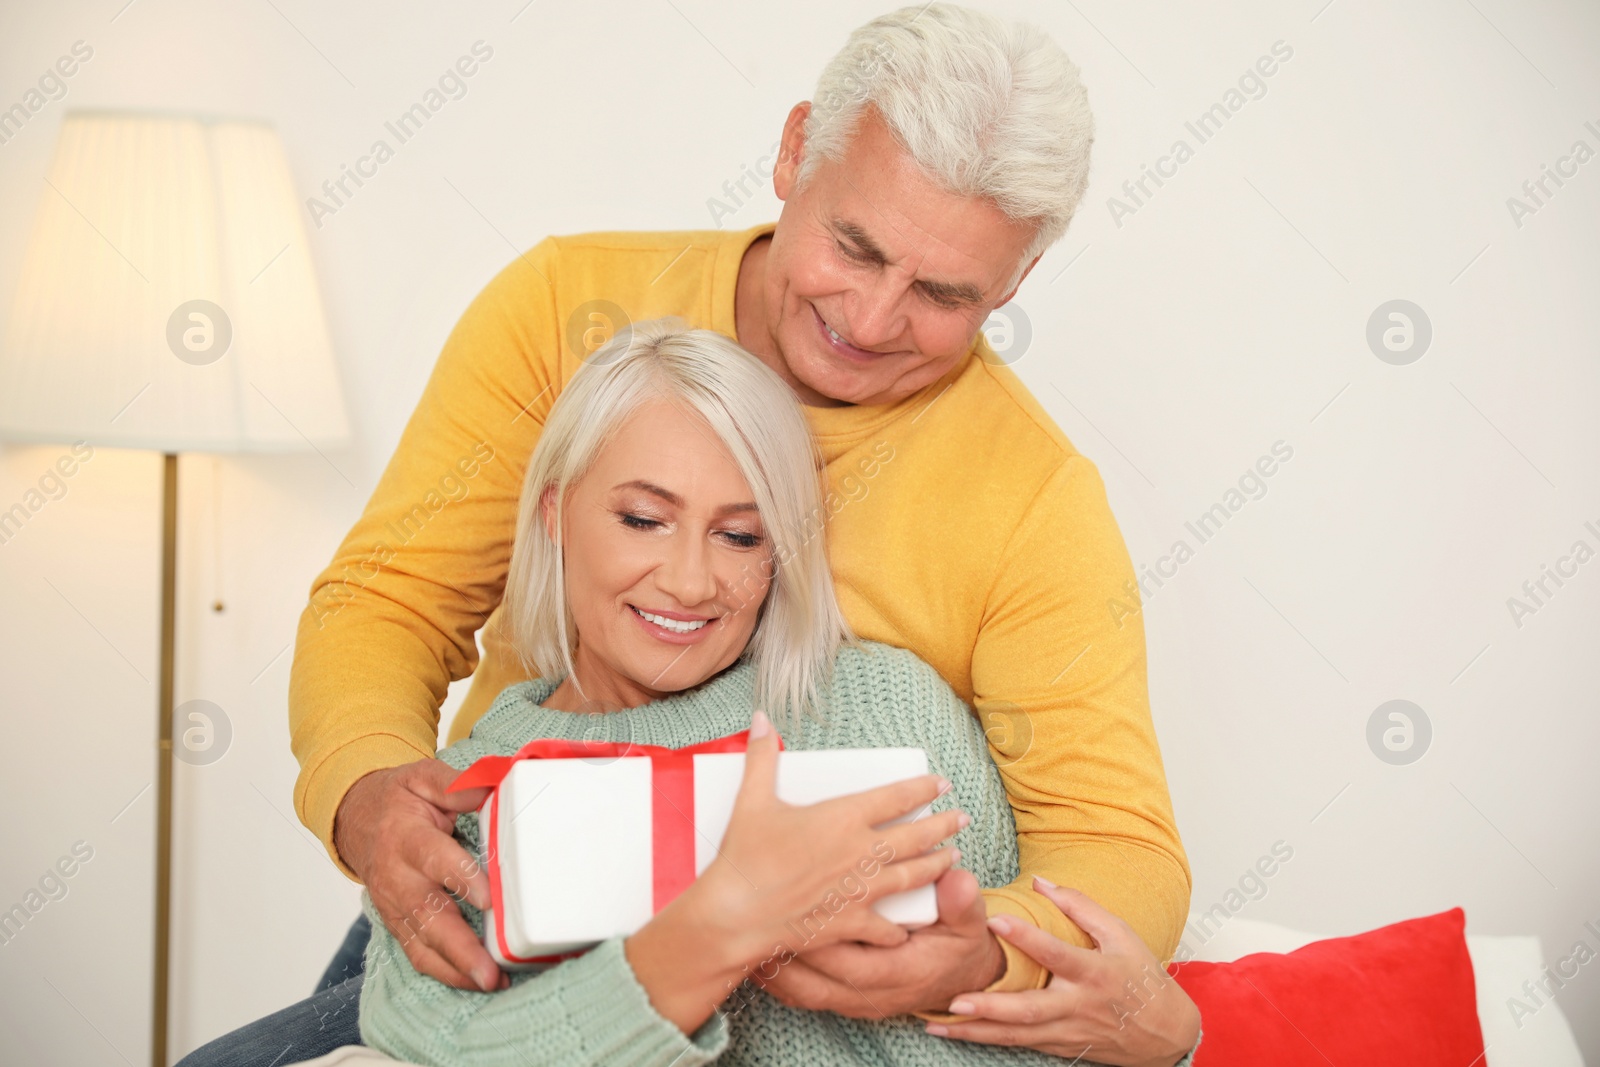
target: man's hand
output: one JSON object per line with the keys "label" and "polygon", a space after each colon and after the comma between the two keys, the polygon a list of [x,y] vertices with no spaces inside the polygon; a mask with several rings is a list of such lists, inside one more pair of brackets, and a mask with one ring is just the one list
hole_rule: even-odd
{"label": "man's hand", "polygon": [[368,773],[347,791],[336,813],[333,841],[343,861],[363,879],[376,910],[418,971],[446,984],[466,990],[492,991],[510,984],[466,922],[452,898],[463,898],[480,909],[489,907],[489,882],[482,868],[453,837],[456,814],[480,808],[489,792],[483,788],[446,793],[459,772],[439,759],[424,759],[410,764]]}
{"label": "man's hand", "polygon": [[1005,963],[1003,950],[985,925],[985,906],[975,878],[968,870],[950,869],[936,882],[939,922],[911,932],[905,943],[887,948],[847,941],[800,954],[781,968],[776,978],[761,984],[781,1002],[794,1007],[827,1011],[858,1018],[883,1018],[914,1011],[943,1011],[953,995],[969,989],[986,987],[1001,976]]}
{"label": "man's hand", "polygon": [[1061,1056],[1126,1067],[1171,1067],[1196,1044],[1201,1022],[1198,1008],[1127,923],[1077,890],[1058,887],[1038,877],[1033,886],[1095,940],[1095,950],[1070,945],[1020,919],[998,915],[988,921],[992,930],[1048,968],[1054,976],[1045,989],[1004,993],[973,992],[960,995],[949,1006],[950,1013],[977,1017],[971,1021],[927,1025],[927,1031],[938,1036],[999,1045],[1028,1047]]}

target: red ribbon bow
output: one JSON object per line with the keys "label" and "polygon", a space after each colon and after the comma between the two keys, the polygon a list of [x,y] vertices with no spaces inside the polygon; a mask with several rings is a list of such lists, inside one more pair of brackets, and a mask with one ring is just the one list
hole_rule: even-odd
{"label": "red ribbon bow", "polygon": [[[704,753],[744,752],[748,746],[748,730],[678,749],[643,744],[583,740],[539,739],[527,743],[513,756],[483,756],[466,769],[449,786],[447,792],[486,787],[495,790],[491,799],[495,832],[499,834],[498,787],[516,762],[527,759],[552,759],[648,757],[652,765],[653,911],[659,912],[695,880],[695,824],[693,756]],[[503,919],[501,883],[497,849],[488,848],[491,905]],[[506,958],[520,962],[538,962],[569,957],[520,958],[512,955],[505,941],[504,922],[496,922],[502,952]]]}

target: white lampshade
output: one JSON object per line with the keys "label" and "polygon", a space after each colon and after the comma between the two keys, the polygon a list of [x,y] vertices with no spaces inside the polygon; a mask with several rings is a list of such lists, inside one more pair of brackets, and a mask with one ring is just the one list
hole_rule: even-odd
{"label": "white lampshade", "polygon": [[350,433],[297,197],[280,141],[272,127],[261,123],[109,112],[66,114],[24,263],[0,361],[0,439],[28,442],[87,441],[91,444],[179,452],[287,451],[339,447]]}

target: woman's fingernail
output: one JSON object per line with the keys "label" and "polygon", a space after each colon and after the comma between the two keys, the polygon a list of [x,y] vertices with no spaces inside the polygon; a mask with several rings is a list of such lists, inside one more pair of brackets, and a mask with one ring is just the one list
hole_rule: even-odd
{"label": "woman's fingernail", "polygon": [[770,720],[764,711],[757,709],[752,718],[749,733],[750,739],[757,739],[765,737],[771,732],[772,728]]}
{"label": "woman's fingernail", "polygon": [[965,1015],[969,1015],[974,1014],[975,1009],[971,1002],[966,1001],[963,999],[959,999],[950,1004],[948,1011],[952,1014]]}
{"label": "woman's fingernail", "polygon": [[989,929],[997,934],[1004,935],[1009,934],[1012,928],[1009,917],[1001,915],[996,915],[988,919],[987,922]]}
{"label": "woman's fingernail", "polygon": [[486,992],[493,992],[498,985],[499,977],[498,968],[489,967],[477,971],[475,975],[476,980],[481,989]]}
{"label": "woman's fingernail", "polygon": [[1034,875],[1035,887],[1041,886],[1048,889],[1055,889],[1059,888],[1056,884],[1040,875]]}
{"label": "woman's fingernail", "polygon": [[971,824],[971,818],[966,812],[961,812],[958,814],[957,821],[958,827],[963,829]]}
{"label": "woman's fingernail", "polygon": [[934,1023],[929,1023],[925,1028],[925,1032],[933,1036],[938,1036],[943,1037],[948,1036],[948,1028],[940,1024]]}
{"label": "woman's fingernail", "polygon": [[961,858],[961,853],[959,849],[951,849],[951,865],[953,866],[959,863]]}
{"label": "woman's fingernail", "polygon": [[952,784],[948,779],[941,777],[938,782],[938,795],[942,796],[951,790]]}

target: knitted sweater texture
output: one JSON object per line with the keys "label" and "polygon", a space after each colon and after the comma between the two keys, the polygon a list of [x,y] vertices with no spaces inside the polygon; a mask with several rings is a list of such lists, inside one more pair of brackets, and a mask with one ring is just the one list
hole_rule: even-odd
{"label": "knitted sweater texture", "polygon": [[[624,1067],[693,1067],[715,1061],[725,1065],[925,1067],[965,1064],[1060,1065],[1069,1061],[1036,1052],[948,1040],[925,1034],[922,1021],[908,1015],[867,1021],[789,1008],[747,981],[690,1037],[656,1013],[625,958],[620,937],[607,941],[580,957],[536,971],[513,974],[511,988],[490,994],[455,990],[415,970],[362,891],[362,905],[373,925],[359,1012],[363,1042],[405,1061],[442,1067],[608,1064]],[[954,787],[933,805],[935,811],[959,805],[973,821],[953,839],[966,866],[984,887],[1005,885],[1019,874],[1016,830],[1007,796],[978,721],[935,670],[908,651],[870,642],[842,647],[816,716],[777,725],[789,750],[913,746],[926,750],[931,770],[948,778]],[[635,708],[604,714],[569,713],[542,707],[560,679],[535,679],[507,688],[464,740],[440,752],[439,758],[461,770],[482,756],[513,753],[529,740],[542,737],[631,742],[677,748],[747,729],[753,708],[753,667],[740,662],[698,688]],[[472,853],[480,846],[476,812],[459,816],[455,836]],[[481,937],[482,912],[463,902],[460,909]],[[1189,1067],[1193,1051],[1178,1066]]]}

